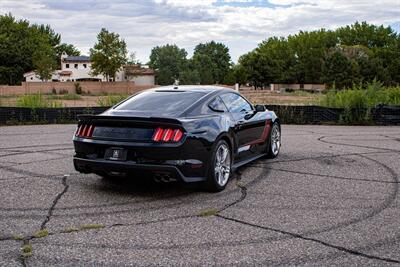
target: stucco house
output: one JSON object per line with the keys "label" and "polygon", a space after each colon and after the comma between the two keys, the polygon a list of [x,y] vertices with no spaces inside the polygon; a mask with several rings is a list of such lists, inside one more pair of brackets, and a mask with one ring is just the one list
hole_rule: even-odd
{"label": "stucco house", "polygon": [[[53,72],[51,79],[51,81],[61,82],[74,81],[107,81],[103,75],[92,76],[91,71],[92,62],[88,56],[69,56],[64,53],[61,57],[61,69]],[[135,64],[131,65],[124,65],[116,74],[115,81],[133,81],[137,85],[155,85],[155,73],[152,69]],[[27,82],[43,82],[35,72],[31,71],[24,74],[25,80]]]}

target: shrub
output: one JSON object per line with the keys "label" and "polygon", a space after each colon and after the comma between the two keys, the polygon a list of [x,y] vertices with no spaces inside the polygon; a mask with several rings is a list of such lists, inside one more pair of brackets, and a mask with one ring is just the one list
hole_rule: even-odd
{"label": "shrub", "polygon": [[367,123],[371,122],[370,113],[371,109],[379,104],[396,105],[400,105],[400,87],[391,87],[387,88],[383,87],[381,83],[374,81],[373,83],[367,84],[365,88],[361,85],[355,86],[351,88],[340,91],[329,91],[321,102],[322,106],[337,108],[344,108],[344,114],[342,117],[342,121],[346,123]]}
{"label": "shrub", "polygon": [[75,93],[79,95],[82,94],[82,88],[80,84],[80,82],[79,84],[78,82],[74,84],[75,88]]}

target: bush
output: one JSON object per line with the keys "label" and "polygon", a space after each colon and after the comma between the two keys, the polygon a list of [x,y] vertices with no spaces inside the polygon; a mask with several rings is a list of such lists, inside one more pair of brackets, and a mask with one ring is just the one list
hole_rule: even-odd
{"label": "bush", "polygon": [[102,97],[100,97],[97,101],[98,105],[102,107],[108,107],[113,106],[122,101],[126,99],[129,95],[122,94],[120,95],[109,95]]}
{"label": "bush", "polygon": [[372,108],[380,104],[393,105],[400,105],[400,87],[392,87],[386,88],[381,85],[383,84],[373,81],[375,82],[368,84],[365,88],[361,85],[355,86],[352,88],[339,91],[329,91],[321,102],[322,106],[337,108],[344,108],[345,111],[342,117],[342,121],[346,123],[368,123],[371,121],[370,114],[371,108]]}
{"label": "bush", "polygon": [[79,95],[82,94],[82,86],[81,88],[80,83],[76,83],[74,84],[75,88],[75,93]]}
{"label": "bush", "polygon": [[36,93],[38,94],[28,95],[24,95],[17,98],[16,105],[17,107],[36,108],[55,108],[62,107],[61,103],[54,101],[50,101],[44,97],[41,93]]}

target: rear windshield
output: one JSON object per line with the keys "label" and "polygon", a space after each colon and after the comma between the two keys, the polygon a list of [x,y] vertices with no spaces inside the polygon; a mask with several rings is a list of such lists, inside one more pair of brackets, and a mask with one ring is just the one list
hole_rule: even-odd
{"label": "rear windshield", "polygon": [[167,91],[148,91],[139,94],[131,98],[114,109],[119,110],[127,110],[144,112],[148,112],[153,114],[157,113],[161,115],[162,114],[176,114],[185,110],[192,104],[207,93],[202,92],[184,91],[177,91],[173,92]]}

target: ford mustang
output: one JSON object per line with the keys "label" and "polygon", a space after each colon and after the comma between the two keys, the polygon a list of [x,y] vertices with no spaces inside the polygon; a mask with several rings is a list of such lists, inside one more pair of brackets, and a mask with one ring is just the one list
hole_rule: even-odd
{"label": "ford mustang", "polygon": [[281,148],[281,128],[279,119],[274,112],[268,110],[262,105],[253,105],[238,92],[227,88],[212,86],[171,86],[145,90],[126,99],[99,115],[83,115],[79,117],[78,127],[73,139],[75,151],[74,160],[75,169],[82,173],[94,173],[104,177],[132,177],[136,175],[149,174],[154,180],[164,182],[180,180],[187,182],[201,182],[208,191],[218,192],[225,188],[234,169],[262,157],[276,158]]}

